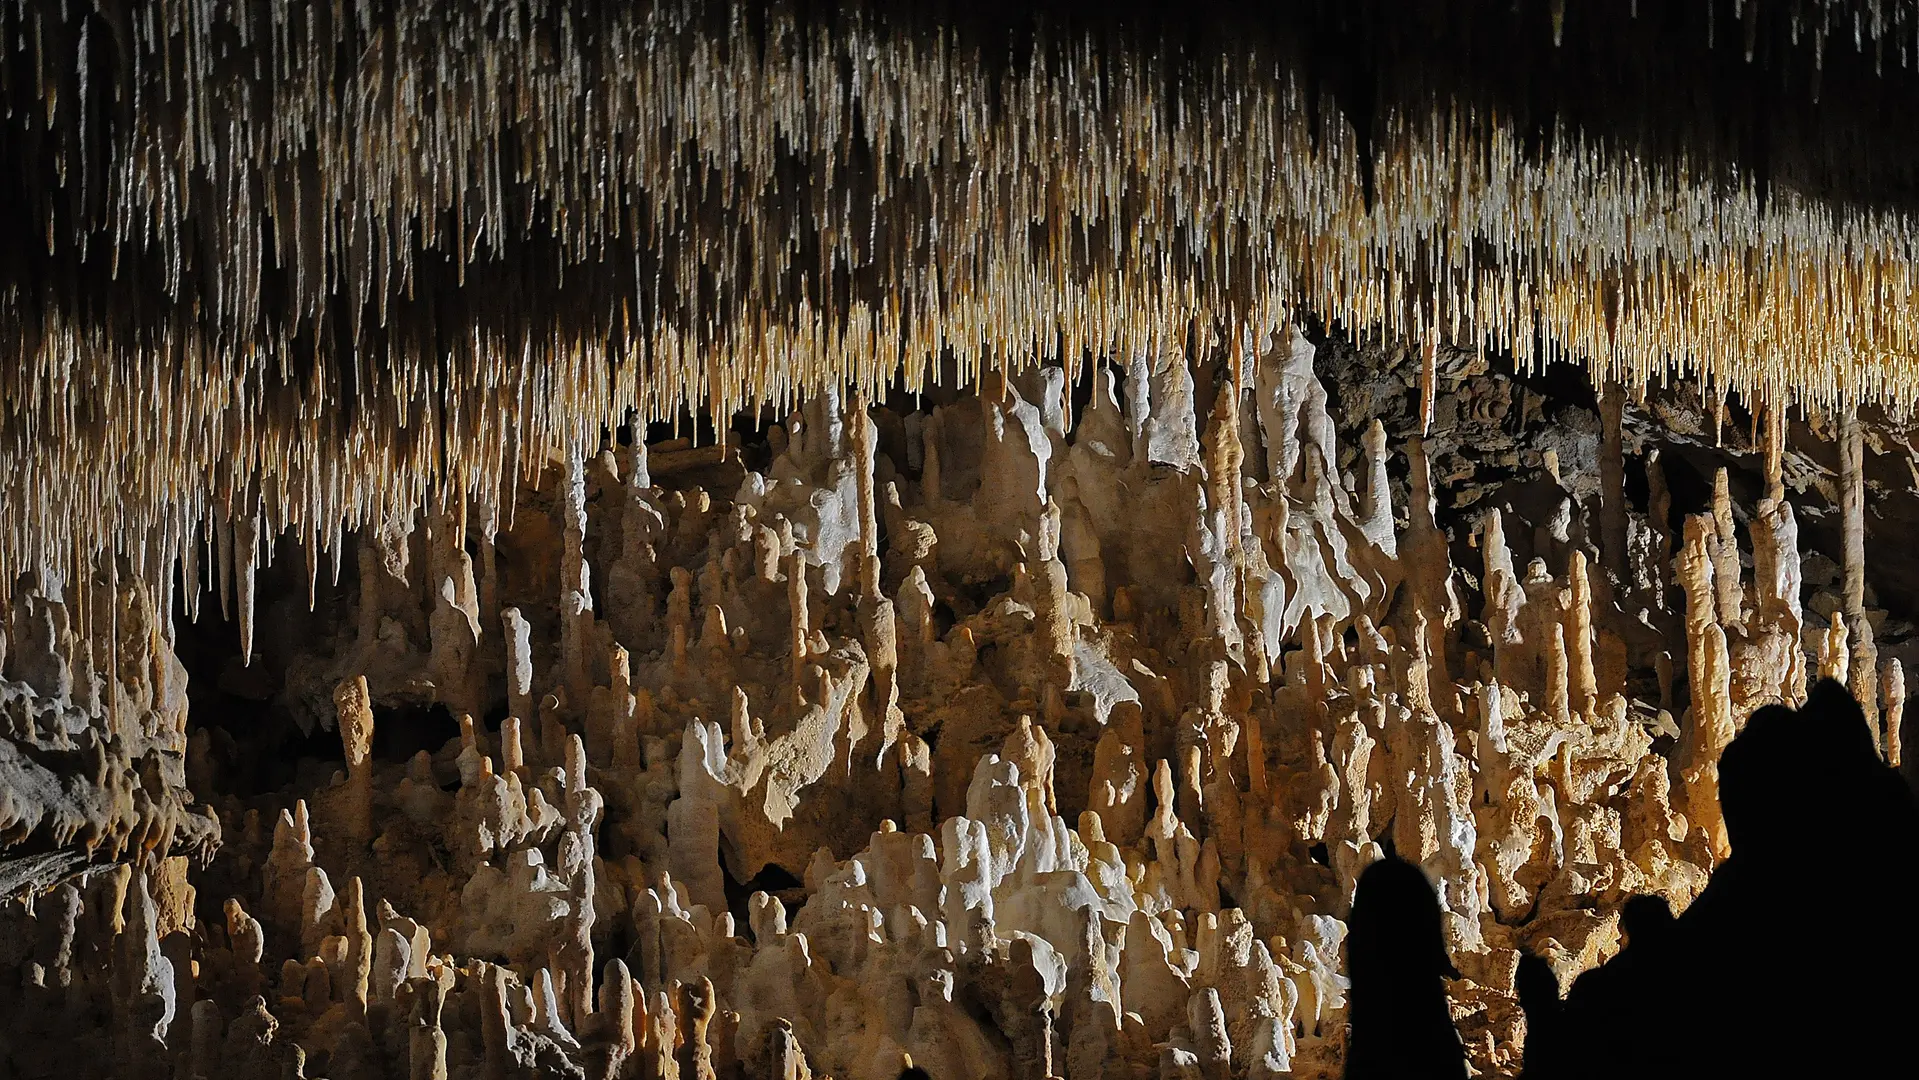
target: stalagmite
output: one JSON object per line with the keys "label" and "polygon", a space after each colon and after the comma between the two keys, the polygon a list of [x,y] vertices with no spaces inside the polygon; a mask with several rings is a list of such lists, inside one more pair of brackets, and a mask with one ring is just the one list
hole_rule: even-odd
{"label": "stalagmite", "polygon": [[1034,611],[1042,655],[1049,666],[1049,676],[1053,684],[1063,689],[1071,685],[1075,677],[1074,649],[1076,632],[1069,607],[1066,569],[1058,557],[1060,519],[1058,502],[1048,501],[1039,523],[1039,547],[1037,560],[1031,571],[1034,576]]}
{"label": "stalagmite", "polygon": [[1654,536],[1654,543],[1650,561],[1657,593],[1653,598],[1657,605],[1664,610],[1667,606],[1666,592],[1673,584],[1669,577],[1675,542],[1671,525],[1672,503],[1660,449],[1656,447],[1647,453],[1646,468],[1649,489],[1648,502],[1648,524]]}
{"label": "stalagmite", "polygon": [[1571,556],[1568,570],[1569,588],[1564,624],[1564,641],[1570,675],[1569,690],[1573,706],[1581,717],[1591,719],[1597,710],[1599,691],[1593,655],[1592,596],[1584,552],[1575,551]]}
{"label": "stalagmite", "polygon": [[477,615],[477,607],[469,565],[460,552],[460,573],[441,577],[433,601],[433,611],[428,620],[431,643],[428,666],[437,698],[454,713],[470,713],[481,710],[483,692],[478,686],[474,668],[481,643]]}
{"label": "stalagmite", "polygon": [[482,1075],[490,1080],[508,1076],[517,1034],[507,998],[507,986],[504,969],[494,965],[486,965],[480,976],[482,989],[481,1024],[484,1053]]}
{"label": "stalagmite", "polygon": [[346,836],[363,844],[373,838],[373,769],[369,758],[372,746],[374,722],[368,686],[364,677],[357,676],[339,684],[334,692],[338,728],[345,751],[347,775],[343,820]]}
{"label": "stalagmite", "polygon": [[506,680],[509,715],[524,722],[531,722],[536,716],[533,706],[533,682],[534,674],[530,641],[530,626],[517,608],[508,607],[502,613],[506,654]]}
{"label": "stalagmite", "polygon": [[1736,632],[1743,627],[1745,616],[1743,605],[1742,574],[1726,470],[1722,468],[1715,472],[1712,506],[1713,533],[1710,543],[1714,585],[1717,596],[1717,621],[1727,630]]}
{"label": "stalagmite", "polygon": [[1865,493],[1863,432],[1856,411],[1849,411],[1840,419],[1840,514],[1842,531],[1844,612],[1848,618],[1863,615],[1865,608],[1866,569],[1865,564]]}
{"label": "stalagmite", "polygon": [[1747,685],[1743,703],[1749,706],[1779,700],[1794,703],[1804,700],[1807,684],[1807,661],[1803,642],[1805,626],[1801,595],[1804,584],[1797,523],[1790,502],[1770,496],[1759,500],[1751,523],[1754,581],[1757,603],[1751,630],[1752,645],[1739,682]]}
{"label": "stalagmite", "polygon": [[449,1074],[447,1061],[448,1041],[442,1026],[442,1011],[444,1006],[445,988],[436,978],[411,979],[412,1003],[409,1027],[408,1058],[408,1080],[447,1080]]}
{"label": "stalagmite", "polygon": [[806,675],[811,644],[809,603],[806,564],[804,558],[795,551],[789,555],[786,569],[789,612],[790,690],[796,703],[804,700]]}
{"label": "stalagmite", "polygon": [[869,416],[864,394],[854,394],[849,405],[851,443],[856,474],[859,532],[859,577],[861,595],[877,597],[879,588],[878,571],[879,536],[874,477],[876,449],[874,424]]}
{"label": "stalagmite", "polygon": [[702,978],[697,984],[682,987],[683,1010],[680,1015],[680,1044],[677,1054],[680,1080],[717,1080],[709,1031],[714,1011],[714,991],[710,980]]}
{"label": "stalagmite", "polygon": [[1762,428],[1763,432],[1762,449],[1764,456],[1765,498],[1777,502],[1782,501],[1785,497],[1783,478],[1783,464],[1787,434],[1787,419],[1785,403],[1775,397],[1766,402],[1763,411]]}
{"label": "stalagmite", "polygon": [[1216,403],[1204,441],[1205,469],[1210,488],[1210,505],[1223,516],[1226,524],[1228,547],[1235,552],[1239,550],[1242,507],[1241,465],[1244,459],[1244,450],[1240,442],[1239,394],[1236,383],[1223,389],[1216,395]]}
{"label": "stalagmite", "polygon": [[355,877],[348,880],[343,907],[344,915],[344,932],[347,943],[345,990],[344,998],[356,1016],[364,1017],[368,1003],[370,977],[373,959],[373,939],[368,926],[364,889],[361,878]]}
{"label": "stalagmite", "polygon": [[1524,685],[1533,681],[1519,676],[1521,649],[1538,650],[1544,642],[1525,642],[1520,622],[1526,597],[1516,573],[1504,531],[1502,514],[1495,508],[1485,518],[1480,539],[1487,616],[1486,621],[1494,652],[1494,667],[1502,681]]}
{"label": "stalagmite", "polygon": [[1401,547],[1407,563],[1406,578],[1415,593],[1416,609],[1414,615],[1415,639],[1409,645],[1418,661],[1425,667],[1428,707],[1438,709],[1445,703],[1446,672],[1449,665],[1445,648],[1446,626],[1451,622],[1457,603],[1450,574],[1445,569],[1451,563],[1444,549],[1445,540],[1434,519],[1435,504],[1429,463],[1422,441],[1414,438],[1407,445],[1412,494],[1406,543]]}
{"label": "stalagmite", "polygon": [[176,1015],[179,973],[162,953],[154,904],[144,872],[132,874],[132,889],[126,896],[129,913],[125,930],[118,945],[125,951],[121,963],[115,965],[115,1002],[126,1026],[121,1056],[130,1067],[158,1052],[162,1053]]}
{"label": "stalagmite", "polygon": [[1851,656],[1848,639],[1848,627],[1844,619],[1835,617],[1822,637],[1818,668],[1820,678],[1829,679],[1844,684],[1849,683]]}
{"label": "stalagmite", "polygon": [[1397,557],[1397,533],[1394,522],[1389,467],[1388,437],[1383,424],[1374,417],[1363,436],[1363,446],[1367,463],[1365,497],[1359,509],[1361,526],[1370,541],[1389,559]]}
{"label": "stalagmite", "polygon": [[1189,1026],[1193,1032],[1200,1076],[1207,1080],[1227,1080],[1230,1074],[1231,1046],[1226,1027],[1226,1021],[1218,990],[1212,987],[1207,987],[1195,993],[1188,1005]]}
{"label": "stalagmite", "polygon": [[1906,689],[1901,660],[1893,659],[1883,670],[1884,719],[1883,736],[1883,749],[1888,764],[1896,769],[1903,765],[1903,712],[1906,702]]}
{"label": "stalagmite", "polygon": [[590,573],[583,550],[587,534],[585,466],[577,452],[568,457],[562,498],[563,514],[562,534],[564,543],[561,567],[562,588],[560,617],[561,639],[561,663],[569,699],[578,702],[585,701],[592,683],[587,653],[592,635],[593,615]]}
{"label": "stalagmite", "polygon": [[1848,655],[1846,684],[1865,714],[1867,722],[1877,736],[1880,731],[1880,677],[1878,652],[1871,623],[1863,613],[1847,618],[1847,639]]}

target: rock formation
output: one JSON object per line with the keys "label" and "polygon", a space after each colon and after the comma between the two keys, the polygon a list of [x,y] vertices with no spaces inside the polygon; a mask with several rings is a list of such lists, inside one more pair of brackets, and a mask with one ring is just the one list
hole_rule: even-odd
{"label": "rock formation", "polygon": [[[1854,647],[1876,621],[1857,578],[1805,568],[1790,495],[1768,494],[1742,519],[1722,470],[1667,568],[1638,579],[1598,547],[1604,502],[1539,456],[1533,478],[1438,501],[1435,450],[1451,470],[1484,429],[1450,410],[1458,391],[1512,388],[1501,376],[1452,377],[1427,440],[1408,437],[1410,389],[1375,416],[1332,412],[1325,377],[1347,398],[1368,361],[1335,368],[1297,336],[1274,384],[1218,382],[1210,409],[1191,407],[1180,377],[1152,375],[1140,441],[1109,436],[1124,421],[1098,401],[1069,424],[1024,395],[1047,380],[1006,380],[918,407],[831,396],[770,429],[764,471],[727,461],[660,482],[658,446],[559,461],[516,493],[513,521],[495,528],[484,612],[456,514],[360,545],[365,552],[446,543],[439,578],[372,561],[324,597],[271,708],[289,728],[318,715],[343,749],[247,796],[223,791],[268,744],[186,722],[181,670],[158,627],[146,657],[85,697],[72,676],[90,663],[65,593],[48,577],[17,588],[6,683],[10,1005],[57,1035],[0,1045],[15,1073],[193,1074],[372,1076],[822,1076],[892,1080],[908,1058],[929,1075],[1332,1077],[1340,1074],[1346,1016],[1343,930],[1360,872],[1391,849],[1438,886],[1456,1021],[1478,1071],[1515,1071],[1524,1041],[1512,983],[1518,949],[1542,955],[1565,982],[1619,948],[1618,905],[1652,892],[1682,911],[1729,849],[1717,805],[1717,758],[1756,703],[1798,700],[1811,670],[1870,675],[1884,754],[1902,761],[1903,664]],[[1462,538],[1480,546],[1476,579],[1452,561]],[[1664,527],[1627,501],[1628,536]],[[150,611],[123,578],[121,612]],[[263,571],[256,598],[295,579]],[[57,783],[64,760],[91,784]]]}
{"label": "rock formation", "polygon": [[1682,913],[1734,851],[1721,808],[1721,758],[1753,712],[1834,677],[1857,695],[1881,757],[1919,783],[1904,731],[1919,576],[1896,543],[1919,525],[1919,317],[1909,208],[1910,8],[1849,4],[1679,3],[1671,20],[1523,0],[1300,0],[1242,36],[1197,9],[1122,23],[1093,10],[1004,27],[997,8],[953,19],[878,5],[424,3],[73,4],[0,4],[0,198],[12,229],[0,263],[0,1077],[710,1080],[1340,1077],[1352,1008],[1347,931],[1360,878],[1390,853],[1435,887],[1452,1019],[1476,1074],[1515,1074],[1526,1038],[1514,987],[1523,951],[1565,985],[1619,950],[1624,902],[1652,894]]}

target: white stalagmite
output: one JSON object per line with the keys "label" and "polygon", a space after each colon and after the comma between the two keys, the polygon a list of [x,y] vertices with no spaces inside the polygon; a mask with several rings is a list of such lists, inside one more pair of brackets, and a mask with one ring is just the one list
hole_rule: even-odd
{"label": "white stalagmite", "polygon": [[592,685],[588,650],[593,639],[594,618],[591,577],[584,550],[587,529],[586,508],[586,484],[583,459],[575,450],[566,459],[565,485],[561,493],[563,548],[561,566],[561,663],[570,702],[584,702]]}

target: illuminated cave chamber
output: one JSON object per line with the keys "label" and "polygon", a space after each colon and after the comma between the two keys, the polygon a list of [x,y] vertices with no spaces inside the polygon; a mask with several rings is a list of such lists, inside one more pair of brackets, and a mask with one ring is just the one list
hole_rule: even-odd
{"label": "illuminated cave chamber", "polygon": [[1344,924],[1359,871],[1388,851],[1421,865],[1440,893],[1458,1030],[1481,1074],[1516,1073],[1525,1035],[1512,984],[1519,949],[1545,956],[1563,983],[1615,953],[1623,900],[1657,893],[1682,910],[1728,853],[1715,763],[1749,713],[1829,675],[1850,685],[1896,766],[1919,573],[1901,547],[1919,519],[1911,140],[1919,8],[1894,1],[1670,4],[1311,2],[1248,24],[1206,10],[1039,13],[733,4],[20,3],[0,5],[0,642],[0,1076],[896,1078],[906,1054],[934,1077],[1338,1077],[1345,1048]]}

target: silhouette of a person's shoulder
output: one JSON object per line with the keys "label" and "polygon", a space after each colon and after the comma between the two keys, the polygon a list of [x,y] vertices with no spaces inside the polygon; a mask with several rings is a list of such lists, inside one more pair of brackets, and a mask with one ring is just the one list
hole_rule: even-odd
{"label": "silhouette of a person's shoulder", "polygon": [[[1879,759],[1873,732],[1857,702],[1837,683],[1822,680],[1799,710],[1772,705],[1757,711],[1719,759],[1720,802],[1732,851],[1697,899],[1675,920],[1655,898],[1636,898],[1621,915],[1627,945],[1613,961],[1579,978],[1561,1010],[1534,996],[1549,1035],[1528,1077],[1622,1075],[1655,1076],[1732,1076],[1869,1075],[1882,1073],[1901,1019],[1919,1008],[1911,974],[1919,962],[1912,936],[1886,918],[1912,902],[1919,855],[1919,813],[1903,781]],[[1807,1000],[1804,987],[1817,987],[1818,1003]]]}
{"label": "silhouette of a person's shoulder", "polygon": [[1439,901],[1432,885],[1420,869],[1395,857],[1373,863],[1359,878],[1346,941],[1347,965],[1352,982],[1349,1011],[1351,1031],[1346,1068],[1347,1080],[1451,1078],[1466,1076],[1464,1049],[1452,1022],[1443,979],[1457,974],[1445,949]]}

